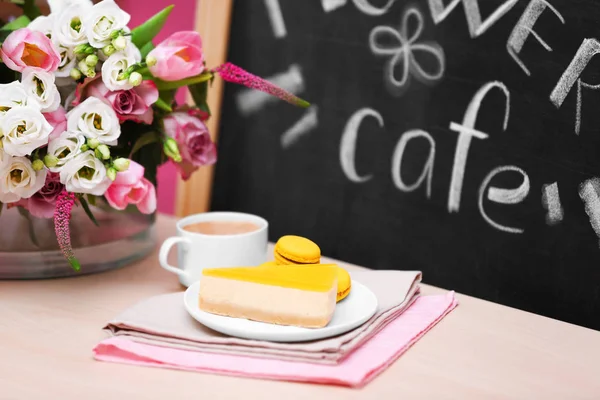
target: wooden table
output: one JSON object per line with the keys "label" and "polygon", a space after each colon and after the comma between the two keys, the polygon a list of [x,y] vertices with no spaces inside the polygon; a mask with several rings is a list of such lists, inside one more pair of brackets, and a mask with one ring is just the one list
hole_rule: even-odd
{"label": "wooden table", "polygon": [[[119,270],[91,276],[43,281],[0,281],[0,399],[203,399],[286,399],[489,399],[600,399],[600,332],[579,327],[462,295],[458,296],[460,305],[385,372],[361,390],[327,386],[260,380],[106,363],[93,360],[91,349],[105,336],[101,329],[106,321],[134,303],[150,296],[183,290],[176,277],[160,268],[156,252],[143,262]],[[174,219],[160,215],[157,222],[161,240],[174,233]],[[444,293],[441,289],[423,285],[424,294]]]}

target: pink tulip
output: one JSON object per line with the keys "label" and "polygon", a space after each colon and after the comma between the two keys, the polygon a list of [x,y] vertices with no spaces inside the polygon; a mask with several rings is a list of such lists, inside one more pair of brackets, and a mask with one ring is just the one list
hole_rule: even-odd
{"label": "pink tulip", "polygon": [[180,154],[182,158],[182,162],[176,164],[176,165],[184,180],[188,179],[193,172],[202,166],[214,164],[217,158],[216,147],[210,136],[208,129],[194,110],[187,111],[189,112],[180,111],[174,112],[163,119],[165,130],[168,136],[172,137],[178,144]]}
{"label": "pink tulip", "polygon": [[27,67],[34,67],[42,69],[49,72],[54,72],[59,66],[61,59],[60,55],[52,41],[45,35],[41,32],[31,30],[27,28],[22,28],[11,33],[5,40],[0,51],[0,55],[6,66],[15,71],[21,72]]}
{"label": "pink tulip", "polygon": [[118,172],[115,180],[107,190],[105,194],[105,198],[112,207],[119,210],[124,210],[128,204],[134,204],[138,206],[139,211],[145,214],[150,214],[154,212],[157,206],[156,191],[154,185],[144,177],[144,167],[132,160],[129,167],[125,172]]}
{"label": "pink tulip", "polygon": [[151,73],[155,76],[166,81],[174,81],[198,75],[204,71],[204,58],[202,50],[202,43],[200,35],[194,31],[181,31],[173,34],[162,42],[148,54],[148,58],[156,60],[156,64],[149,68]]}
{"label": "pink tulip", "polygon": [[44,116],[50,125],[54,128],[49,137],[51,140],[59,137],[67,128],[67,123],[66,112],[63,107],[59,107],[58,109],[50,113],[45,113]]}
{"label": "pink tulip", "polygon": [[151,105],[158,101],[159,93],[154,82],[147,80],[143,81],[140,85],[128,90],[124,90],[110,91],[103,82],[101,75],[97,75],[95,78],[87,79],[81,84],[77,85],[76,97],[72,105],[77,105],[86,98],[91,96],[96,97],[113,107],[119,118],[120,122],[130,120],[147,124],[152,124],[154,114]]}

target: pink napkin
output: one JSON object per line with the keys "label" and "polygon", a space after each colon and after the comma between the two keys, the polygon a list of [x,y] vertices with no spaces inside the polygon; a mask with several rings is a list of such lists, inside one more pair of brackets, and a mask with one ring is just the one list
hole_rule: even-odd
{"label": "pink napkin", "polygon": [[409,308],[341,362],[335,365],[329,365],[250,357],[246,356],[198,352],[198,351],[152,345],[117,336],[106,339],[93,348],[96,360],[155,367],[159,367],[267,379],[330,384],[355,387],[361,387],[370,381],[395,361],[413,344],[446,315],[458,305],[454,292],[450,292],[445,295],[419,297]]}
{"label": "pink napkin", "polygon": [[109,335],[129,338],[141,343],[204,352],[268,358],[292,361],[303,361],[313,363],[337,364],[408,308],[419,296],[419,285],[422,274],[418,271],[384,271],[364,270],[351,272],[352,279],[367,286],[377,297],[378,305],[375,315],[363,325],[342,335],[313,341],[296,343],[280,343],[231,337],[209,329],[192,318],[183,307],[183,292],[171,293],[151,297],[140,302],[123,311],[106,325],[105,330]]}

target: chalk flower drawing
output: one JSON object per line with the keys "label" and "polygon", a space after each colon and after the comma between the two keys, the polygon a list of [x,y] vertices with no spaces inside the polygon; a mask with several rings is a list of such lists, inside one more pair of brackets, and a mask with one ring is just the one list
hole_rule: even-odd
{"label": "chalk flower drawing", "polygon": [[[441,46],[435,42],[418,42],[424,27],[423,17],[418,8],[410,7],[404,13],[401,25],[399,29],[384,25],[375,27],[371,32],[369,38],[370,48],[375,55],[384,56],[391,56],[384,69],[384,80],[392,95],[402,95],[410,82],[411,75],[423,83],[431,83],[439,80],[443,77],[445,70],[445,55]],[[431,73],[421,66],[416,56],[418,52],[429,53],[435,60],[437,67]],[[400,79],[396,74],[399,63],[402,67]],[[416,29],[411,35],[409,32],[409,27],[416,25]]]}

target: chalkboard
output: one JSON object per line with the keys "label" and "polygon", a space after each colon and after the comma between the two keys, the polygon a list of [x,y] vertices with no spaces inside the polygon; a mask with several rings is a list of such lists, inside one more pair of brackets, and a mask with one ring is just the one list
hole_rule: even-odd
{"label": "chalkboard", "polygon": [[426,283],[591,328],[600,329],[600,163],[600,2],[593,0],[423,0],[410,2],[390,0],[245,0],[234,3],[229,60],[288,89],[313,103],[310,109],[300,109],[239,87],[226,86],[212,205],[213,210],[237,210],[259,214],[269,220],[271,241],[285,234],[305,235],[318,243],[325,255],[376,269],[421,269]]}

